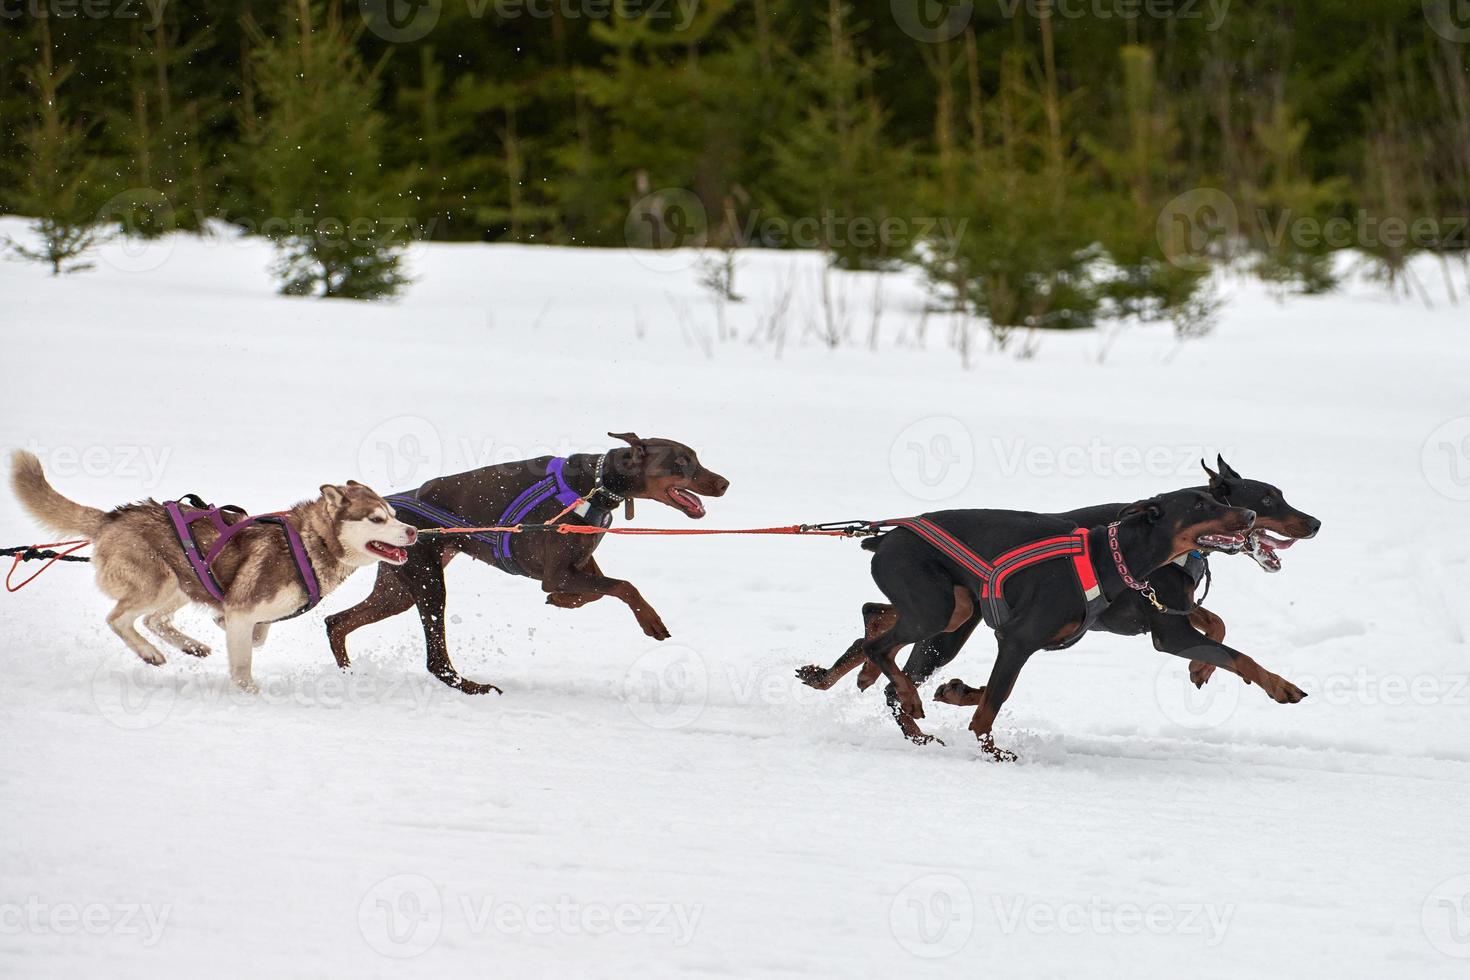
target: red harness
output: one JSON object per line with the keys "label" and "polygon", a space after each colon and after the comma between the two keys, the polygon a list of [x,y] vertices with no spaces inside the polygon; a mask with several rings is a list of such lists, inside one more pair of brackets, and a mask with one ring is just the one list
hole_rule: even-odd
{"label": "red harness", "polygon": [[1078,630],[1064,641],[1047,649],[1059,649],[1076,643],[1109,605],[1099,585],[1090,554],[1089,531],[1080,527],[1070,534],[1038,540],[1012,549],[988,562],[934,521],[924,517],[889,520],[882,524],[906,528],[919,536],[979,580],[979,595],[984,619],[994,628],[1003,625],[1012,615],[1004,600],[1003,589],[1006,579],[1025,568],[1045,561],[1064,558],[1070,559],[1086,606],[1086,616]]}

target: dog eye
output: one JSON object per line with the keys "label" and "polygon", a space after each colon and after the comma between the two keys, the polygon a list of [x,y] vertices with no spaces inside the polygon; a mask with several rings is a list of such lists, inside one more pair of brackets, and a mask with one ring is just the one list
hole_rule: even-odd
{"label": "dog eye", "polygon": [[1262,498],[1262,503],[1264,507],[1269,507],[1274,505],[1274,498],[1269,495]]}
{"label": "dog eye", "polygon": [[377,523],[379,524],[386,523],[386,518],[380,515],[374,515],[368,519],[373,523]]}

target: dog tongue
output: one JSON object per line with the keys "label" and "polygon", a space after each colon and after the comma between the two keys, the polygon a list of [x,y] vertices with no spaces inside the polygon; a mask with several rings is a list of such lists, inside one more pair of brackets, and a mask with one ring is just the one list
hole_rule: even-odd
{"label": "dog tongue", "polygon": [[680,488],[674,488],[669,491],[670,496],[681,504],[691,516],[702,517],[706,512],[703,504],[699,497]]}

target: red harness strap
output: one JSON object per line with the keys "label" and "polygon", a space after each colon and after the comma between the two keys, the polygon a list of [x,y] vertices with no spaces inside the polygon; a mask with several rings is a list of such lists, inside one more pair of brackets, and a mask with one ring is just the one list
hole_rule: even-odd
{"label": "red harness strap", "polygon": [[915,533],[979,580],[979,596],[984,607],[984,618],[995,628],[1010,619],[1010,611],[1004,600],[1003,589],[1005,581],[1017,572],[1041,562],[1063,558],[1070,559],[1087,608],[1087,615],[1080,629],[1059,646],[1069,646],[1080,638],[1108,605],[1102,594],[1091,559],[1088,529],[1079,528],[1068,534],[1039,540],[1016,547],[988,562],[944,528],[928,518],[918,517],[881,522],[886,525],[903,527]]}

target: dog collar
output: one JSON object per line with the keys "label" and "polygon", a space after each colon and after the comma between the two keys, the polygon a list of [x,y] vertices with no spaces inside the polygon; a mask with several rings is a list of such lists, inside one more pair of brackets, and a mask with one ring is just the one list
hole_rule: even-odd
{"label": "dog collar", "polygon": [[599,457],[595,467],[593,488],[588,492],[587,497],[590,502],[599,507],[606,510],[614,510],[618,504],[624,503],[626,498],[611,491],[604,484],[604,474],[607,461],[610,456],[610,452]]}

